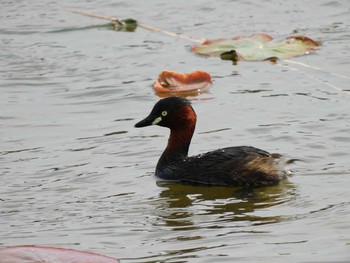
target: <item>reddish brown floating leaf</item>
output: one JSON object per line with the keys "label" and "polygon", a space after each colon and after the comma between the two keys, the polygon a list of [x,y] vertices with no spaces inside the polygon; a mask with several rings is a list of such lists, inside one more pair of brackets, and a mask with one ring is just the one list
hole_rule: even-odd
{"label": "reddish brown floating leaf", "polygon": [[153,88],[158,92],[165,93],[170,93],[189,92],[198,91],[206,87],[212,83],[210,74],[206,72],[202,71],[198,71],[187,74],[180,73],[171,71],[162,71],[159,76],[153,84]]}

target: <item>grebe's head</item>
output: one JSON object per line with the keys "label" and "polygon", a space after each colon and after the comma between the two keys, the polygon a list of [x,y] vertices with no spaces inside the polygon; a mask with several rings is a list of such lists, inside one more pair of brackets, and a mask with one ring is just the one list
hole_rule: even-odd
{"label": "grebe's head", "polygon": [[139,122],[135,124],[135,127],[143,127],[153,125],[157,125],[170,128],[171,129],[183,128],[185,126],[194,126],[196,122],[196,115],[192,107],[190,102],[186,99],[179,97],[169,97],[160,100],[156,103],[151,112],[146,118]]}

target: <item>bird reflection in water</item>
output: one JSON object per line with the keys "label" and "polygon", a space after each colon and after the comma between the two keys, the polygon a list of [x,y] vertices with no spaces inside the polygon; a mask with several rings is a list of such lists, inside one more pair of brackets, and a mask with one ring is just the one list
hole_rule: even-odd
{"label": "bird reflection in water", "polygon": [[[283,204],[295,199],[296,195],[296,188],[294,184],[286,180],[275,186],[250,189],[241,188],[192,185],[174,184],[166,182],[158,182],[157,185],[164,188],[160,195],[160,197],[163,201],[158,209],[158,218],[166,225],[171,227],[175,230],[180,230],[202,228],[205,224],[205,228],[221,228],[225,224],[232,222],[236,222],[240,226],[247,226],[277,223],[288,219],[288,216],[278,215],[278,209],[274,212],[270,210],[275,206]],[[267,210],[266,216],[256,215],[256,211],[264,211]]]}

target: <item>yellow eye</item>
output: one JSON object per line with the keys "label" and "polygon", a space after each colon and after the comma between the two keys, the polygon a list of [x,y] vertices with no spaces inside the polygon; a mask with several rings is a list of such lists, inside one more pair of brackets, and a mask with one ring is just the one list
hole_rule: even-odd
{"label": "yellow eye", "polygon": [[164,111],[161,113],[163,117],[167,116],[167,111]]}

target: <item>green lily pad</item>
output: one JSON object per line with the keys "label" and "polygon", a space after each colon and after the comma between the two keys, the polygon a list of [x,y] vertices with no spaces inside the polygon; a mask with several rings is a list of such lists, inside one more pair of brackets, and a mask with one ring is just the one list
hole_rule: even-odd
{"label": "green lily pad", "polygon": [[233,60],[262,61],[270,58],[283,59],[288,59],[297,56],[301,56],[307,54],[316,50],[319,44],[307,36],[291,36],[279,42],[275,42],[272,37],[266,34],[256,34],[249,37],[238,37],[231,39],[206,40],[200,45],[191,47],[193,52],[200,55],[211,56],[219,56],[223,59],[228,59],[227,55],[231,53],[234,54]]}

